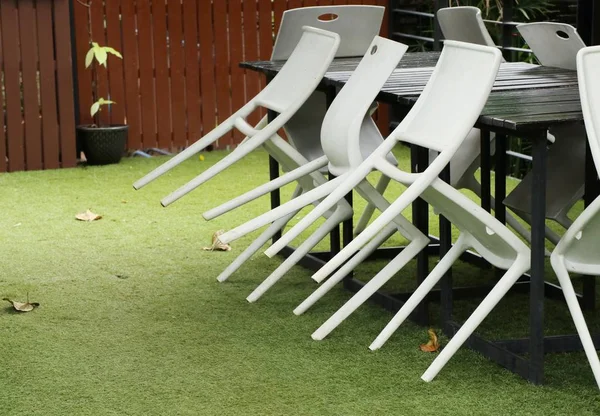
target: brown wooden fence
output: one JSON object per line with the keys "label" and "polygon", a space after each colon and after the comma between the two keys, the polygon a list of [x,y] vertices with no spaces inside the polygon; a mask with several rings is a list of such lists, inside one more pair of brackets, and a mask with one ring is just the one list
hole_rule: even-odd
{"label": "brown wooden fence", "polygon": [[74,107],[71,50],[71,39],[69,19],[69,0],[0,0],[0,63],[3,115],[0,119],[0,172],[45,169],[76,166],[74,119]]}
{"label": "brown wooden fence", "polygon": [[[117,101],[109,111],[101,111],[101,122],[122,123],[126,120],[130,127],[129,149],[140,149],[156,147],[173,150],[187,146],[212,129],[253,96],[264,86],[264,78],[253,72],[240,69],[238,65],[241,61],[269,59],[283,10],[305,6],[340,4],[387,4],[387,0],[145,0],[91,0],[89,9],[77,0],[74,4],[81,123],[90,123],[89,107],[93,101],[91,72],[84,69],[84,57],[91,41],[116,48],[122,52],[123,60],[110,56],[107,70],[99,69],[97,87],[99,96]],[[221,139],[216,148],[234,147],[242,137],[235,133]],[[387,130],[387,111],[381,111],[380,125]],[[258,114],[248,121],[257,121]]]}

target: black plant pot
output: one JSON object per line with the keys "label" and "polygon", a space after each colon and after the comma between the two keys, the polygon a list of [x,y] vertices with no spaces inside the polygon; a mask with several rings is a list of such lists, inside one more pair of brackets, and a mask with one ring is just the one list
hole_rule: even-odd
{"label": "black plant pot", "polygon": [[93,165],[102,165],[118,163],[121,159],[125,151],[128,134],[128,125],[116,125],[104,127],[86,126],[77,126],[77,139],[85,155],[88,164]]}

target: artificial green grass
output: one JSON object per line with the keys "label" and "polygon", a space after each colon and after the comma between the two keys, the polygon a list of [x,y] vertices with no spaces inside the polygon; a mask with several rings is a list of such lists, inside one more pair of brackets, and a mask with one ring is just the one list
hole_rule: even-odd
{"label": "artificial green grass", "polygon": [[[313,341],[309,335],[352,295],[339,287],[302,316],[294,316],[291,311],[316,288],[309,271],[297,266],[254,305],[244,299],[280,262],[281,258],[269,259],[259,252],[223,285],[214,279],[256,236],[257,232],[232,243],[232,252],[206,252],[214,231],[233,227],[269,209],[268,196],[207,223],[201,213],[269,179],[265,153],[259,150],[172,206],[162,209],[158,200],[225,155],[221,152],[207,153],[205,161],[192,160],[138,192],[130,184],[166,159],[124,159],[119,165],[0,175],[0,297],[36,300],[42,307],[24,315],[13,312],[7,302],[0,309],[0,414],[55,415],[306,415],[336,414],[453,415],[596,415],[600,413],[598,390],[583,353],[551,354],[546,356],[546,385],[534,386],[468,349],[460,350],[432,383],[422,382],[420,376],[435,357],[418,349],[427,339],[426,329],[407,321],[379,352],[370,352],[367,347],[393,315],[374,304],[365,304],[322,342]],[[481,327],[481,332],[494,337],[524,336],[527,329],[527,295],[510,295]],[[547,333],[574,332],[563,301],[546,301]],[[493,280],[493,274],[460,263],[453,269],[456,284]],[[413,263],[388,284],[394,290],[414,287]],[[361,265],[356,276],[367,279],[385,264],[381,261]],[[89,208],[104,218],[92,223],[76,222],[74,215]],[[476,301],[456,302],[456,315],[462,319],[470,313]],[[598,313],[587,314],[591,328],[598,329]],[[386,195],[392,197],[402,190],[395,185]],[[402,244],[402,239],[395,236],[388,244]],[[405,149],[396,151],[406,164]],[[291,187],[285,188],[282,199],[287,200]],[[434,303],[431,314],[435,323],[437,309]],[[432,234],[438,221],[431,216]],[[363,203],[355,197],[358,213]],[[318,248],[327,248],[326,240]]]}

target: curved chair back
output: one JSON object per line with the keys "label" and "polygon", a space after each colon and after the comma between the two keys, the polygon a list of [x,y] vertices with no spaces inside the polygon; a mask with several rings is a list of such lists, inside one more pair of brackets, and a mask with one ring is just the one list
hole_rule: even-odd
{"label": "curved chair back", "polygon": [[585,47],[579,51],[576,58],[578,75],[578,80],[582,110],[584,118],[587,135],[596,170],[600,173],[600,77],[597,75],[600,67],[600,46]]}
{"label": "curved chair back", "polygon": [[447,149],[455,150],[463,141],[473,127],[487,100],[495,79],[501,60],[500,51],[494,48],[468,43],[446,40],[437,65],[428,83],[412,109],[392,134],[400,140],[442,152]]}
{"label": "curved chair back", "polygon": [[[352,167],[358,166],[364,159],[361,144],[363,133],[369,134],[369,120],[372,121],[369,110],[372,103],[406,51],[407,46],[397,42],[377,36],[373,40],[363,58],[349,79],[330,106],[324,119],[321,131],[321,144],[326,155],[329,160],[329,168],[332,173],[339,175],[346,172]],[[374,144],[373,149],[384,141],[379,134],[378,143]]]}
{"label": "curved chair back", "polygon": [[355,5],[345,5],[343,6],[320,6],[291,9],[284,12],[273,50],[271,60],[284,60],[289,57],[302,35],[302,26],[309,26],[314,27],[340,34],[341,42],[335,57],[350,57],[363,56],[373,38],[379,34],[385,8],[381,6]]}
{"label": "curved chair back", "polygon": [[541,65],[555,67],[572,70],[576,70],[576,60],[577,52],[586,46],[574,27],[570,25],[566,24],[550,22],[540,22],[517,25],[517,29],[527,44],[531,49]]}
{"label": "curved chair back", "polygon": [[453,7],[443,8],[437,11],[437,19],[440,25],[443,35],[445,39],[477,44],[487,46],[496,46],[490,35],[483,21],[480,8],[469,6],[461,6],[459,7]]}

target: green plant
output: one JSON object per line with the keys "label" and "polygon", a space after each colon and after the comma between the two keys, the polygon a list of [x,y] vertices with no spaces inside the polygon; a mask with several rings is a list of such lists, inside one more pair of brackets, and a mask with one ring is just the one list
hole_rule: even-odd
{"label": "green plant", "polygon": [[[96,65],[92,65],[95,59],[97,65],[107,67],[108,56],[111,54],[121,59],[122,59],[122,55],[118,51],[111,47],[107,46],[101,46],[92,40],[93,38],[91,27],[90,24],[88,31],[91,46],[86,54],[85,61],[85,68],[92,66],[92,96],[95,101],[90,108],[90,114],[94,120],[94,125],[99,127],[100,123],[98,115],[104,105],[115,104],[117,103],[103,97],[98,97],[97,86],[97,69]],[[87,3],[84,3],[80,0],[76,0],[79,4],[88,8],[88,21],[91,22],[91,0]]]}

